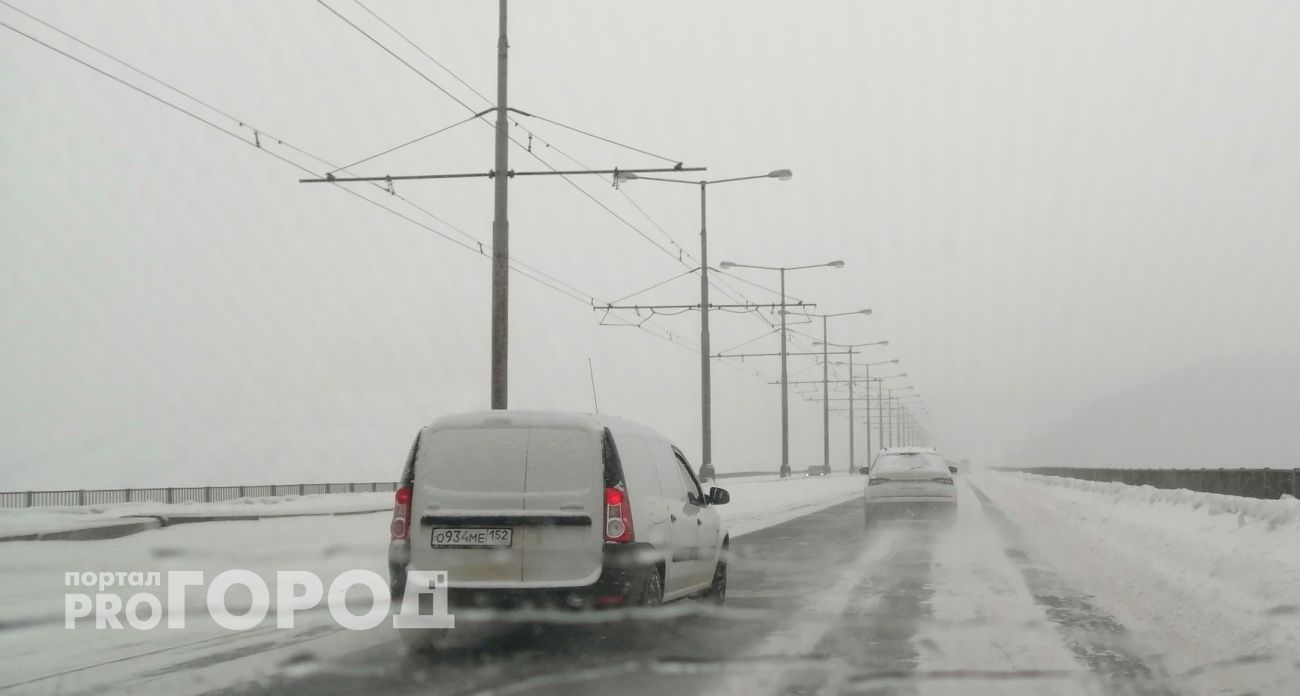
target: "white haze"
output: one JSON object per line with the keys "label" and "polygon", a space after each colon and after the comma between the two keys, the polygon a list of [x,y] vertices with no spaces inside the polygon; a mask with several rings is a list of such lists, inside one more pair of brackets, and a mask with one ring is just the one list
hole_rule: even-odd
{"label": "white haze", "polygon": [[[1275,443],[1297,423],[1295,403],[1269,395],[1300,390],[1296,372],[1274,368],[1300,360],[1300,195],[1300,4],[1271,2],[584,2],[539,0],[512,3],[512,104],[731,177],[789,167],[795,179],[718,186],[710,196],[711,259],[773,265],[845,260],[845,269],[792,273],[789,291],[831,313],[872,307],[873,317],[836,319],[832,341],[891,340],[870,359],[898,358],[927,405],[941,447],[981,463],[1079,461],[1077,442],[1116,442],[1115,422],[1085,416],[1099,400],[1128,404],[1124,424],[1197,418],[1204,369],[1233,384],[1235,402],[1280,405],[1217,421],[1220,430],[1147,429],[1160,437],[1122,436],[1118,456],[1133,466],[1180,465],[1201,439]],[[296,184],[302,173],[15,35],[0,30],[0,249],[0,489],[393,479],[416,428],[443,413],[487,407],[488,265],[484,259],[331,187]],[[466,112],[313,2],[13,2],[289,142],[343,164],[464,118]],[[516,275],[512,281],[511,406],[590,410],[590,356],[602,410],[651,423],[699,458],[698,354],[634,329],[600,327],[591,308]],[[686,269],[559,180],[535,178],[511,184],[512,254],[602,300],[615,299]],[[777,468],[780,448],[776,361],[765,359],[714,369],[715,463],[724,470]],[[494,86],[495,2],[366,2],[486,95]],[[370,174],[483,171],[491,166],[491,129],[471,123],[358,169]],[[490,184],[470,181],[399,183],[398,191],[481,240],[490,239]],[[634,182],[623,187],[679,244],[696,253],[699,203],[693,188]],[[523,123],[589,166],[655,166],[657,161],[526,119]],[[798,399],[792,402],[792,465],[821,463],[821,407]],[[712,344],[719,351],[765,332],[767,324],[745,316],[717,315]],[[581,185],[663,245],[662,234],[608,184],[588,176]],[[483,102],[372,22],[363,24],[475,108]],[[644,303],[695,303],[698,284],[689,276],[636,299]],[[647,323],[695,344],[697,313]],[[70,50],[77,47],[2,6],[0,19]],[[845,420],[832,419],[832,465],[847,466]],[[351,1],[330,4],[361,23],[367,16]],[[800,357],[791,366],[806,380],[821,372]],[[542,168],[515,149],[515,169]],[[773,296],[729,280],[756,302]],[[566,160],[536,142],[535,150],[560,167]],[[776,350],[773,336],[746,348]],[[1134,397],[1156,387],[1166,400]],[[771,287],[775,276],[744,276]]]}

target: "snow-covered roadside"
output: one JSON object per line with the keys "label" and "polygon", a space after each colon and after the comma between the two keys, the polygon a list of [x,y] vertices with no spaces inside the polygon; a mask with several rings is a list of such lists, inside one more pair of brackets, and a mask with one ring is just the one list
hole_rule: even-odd
{"label": "snow-covered roadside", "polygon": [[[1272,694],[1294,675],[1293,661],[1300,650],[1300,564],[1300,515],[1295,514],[1296,501],[1255,501],[1188,491],[1174,491],[1020,474],[981,472],[974,481],[1023,531],[1027,553],[1046,562],[1130,630],[1147,663],[1176,675],[1170,684],[1189,693],[1217,693],[1229,683],[1239,692],[1248,686]],[[1251,663],[1231,662],[1254,656],[1264,660]]]}
{"label": "snow-covered roadside", "polygon": [[[109,526],[131,517],[196,518],[229,518],[238,519],[306,515],[351,514],[388,509],[392,504],[392,492],[253,497],[217,503],[192,502],[173,504],[143,502],[106,505],[0,509],[0,538]],[[723,487],[732,494],[732,503],[717,509],[732,528],[733,536],[754,531],[850,498],[861,491],[860,481],[843,475],[814,478],[781,479],[773,474],[724,479],[712,485]]]}
{"label": "snow-covered roadside", "polygon": [[99,527],[114,524],[127,517],[266,517],[314,514],[348,514],[386,509],[392,505],[392,492],[351,493],[249,497],[214,503],[189,502],[172,504],[145,502],[104,505],[0,509],[0,538]]}
{"label": "snow-covered roadside", "polygon": [[[240,634],[217,627],[202,611],[202,595],[190,595],[196,612],[188,617],[186,629],[122,630],[68,629],[63,628],[64,592],[64,572],[199,570],[209,580],[227,569],[248,569],[269,580],[280,570],[311,570],[328,583],[346,569],[366,569],[386,577],[388,512],[343,517],[296,517],[175,526],[108,541],[8,542],[0,559],[0,623],[11,627],[0,634],[0,687],[40,679],[18,687],[26,693],[102,692],[104,684],[135,685],[141,692],[199,693],[283,669],[282,663],[304,648],[323,658],[394,640],[390,631],[355,632],[335,630],[325,611],[303,613],[295,629],[276,629],[273,624]],[[843,475],[820,478],[779,480],[773,477],[719,482],[732,494],[731,504],[717,508],[736,537],[860,496],[862,478]],[[203,656],[229,651],[245,652],[237,663],[215,660],[209,665],[176,670],[178,664],[204,663]],[[378,494],[387,506],[392,494]]]}
{"label": "snow-covered roadside", "polygon": [[865,483],[864,477],[840,474],[821,477],[780,479],[776,477],[727,481],[722,479],[717,485],[727,490],[732,497],[729,504],[716,508],[733,538],[737,537],[862,496]]}

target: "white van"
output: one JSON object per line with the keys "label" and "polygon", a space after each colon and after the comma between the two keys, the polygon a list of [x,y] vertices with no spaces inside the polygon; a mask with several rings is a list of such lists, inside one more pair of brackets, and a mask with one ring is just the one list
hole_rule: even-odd
{"label": "white van", "polygon": [[720,603],[725,597],[728,536],[714,507],[729,502],[728,492],[714,486],[706,496],[685,457],[667,438],[640,424],[618,418],[578,413],[501,410],[445,416],[420,431],[412,448],[396,496],[389,552],[390,580],[394,599],[403,596],[408,570],[448,572],[449,606],[496,608],[545,607],[591,608],[654,604],[689,596],[706,596]]}

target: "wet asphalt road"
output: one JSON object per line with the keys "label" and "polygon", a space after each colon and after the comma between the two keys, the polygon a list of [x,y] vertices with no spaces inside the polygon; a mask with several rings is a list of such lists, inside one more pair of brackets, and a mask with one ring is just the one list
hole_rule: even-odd
{"label": "wet asphalt road", "polygon": [[[276,676],[215,693],[225,696],[264,694],[611,694],[808,694],[821,693],[916,694],[922,691],[918,676],[917,632],[931,616],[933,552],[946,527],[926,524],[897,524],[864,530],[860,501],[848,502],[733,540],[727,605],[722,610],[699,602],[677,602],[653,616],[578,624],[521,624],[457,628],[457,641],[432,655],[407,653],[396,638],[336,658],[315,660],[309,653]],[[1017,564],[1032,594],[1082,666],[1103,685],[1151,675],[1151,670],[1123,647],[1124,628],[1019,549],[1016,526],[979,493],[969,500],[997,523],[1006,555]]]}

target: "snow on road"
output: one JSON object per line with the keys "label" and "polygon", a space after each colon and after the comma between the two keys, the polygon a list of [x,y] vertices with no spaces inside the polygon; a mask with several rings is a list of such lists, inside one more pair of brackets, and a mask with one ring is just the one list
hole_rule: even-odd
{"label": "snow on road", "polygon": [[[840,661],[832,672],[850,678],[856,670],[901,670],[888,678],[906,693],[1091,694],[1114,693],[1291,693],[1300,648],[1300,520],[1295,501],[1245,501],[1204,494],[986,472],[959,480],[960,514],[954,529],[927,531],[884,528],[865,535],[858,513],[843,520],[842,532],[818,544],[861,544],[822,593],[790,606],[795,622],[766,630],[749,657],[802,660],[804,672],[790,679],[812,679],[822,654]],[[325,611],[303,613],[293,631],[267,626],[237,634],[213,625],[195,595],[185,631],[65,630],[63,620],[64,571],[202,570],[208,578],[231,568],[247,568],[269,579],[278,570],[313,570],[328,581],[345,569],[364,568],[385,575],[387,514],[186,525],[96,542],[10,542],[0,561],[0,662],[0,686],[17,685],[20,692],[73,694],[127,688],[174,694],[198,693],[283,671],[294,657],[309,651],[318,664],[342,664],[348,656],[394,644],[391,630],[352,632],[335,628]],[[733,502],[719,509],[737,537],[859,497],[863,479],[844,475],[811,479],[722,481]],[[791,683],[779,674],[751,671],[750,680],[733,672],[708,683],[739,694],[776,690]],[[780,532],[764,543],[783,544]]]}
{"label": "snow on road", "polygon": [[[265,626],[246,633],[231,633],[208,619],[202,594],[192,589],[187,598],[187,627],[183,630],[157,628],[150,631],[64,629],[64,591],[82,591],[64,587],[64,572],[200,570],[208,580],[229,569],[250,569],[271,583],[278,570],[312,570],[327,583],[344,571],[361,567],[387,577],[388,514],[379,513],[342,517],[303,517],[181,525],[112,540],[7,542],[0,560],[0,622],[14,628],[0,633],[0,688],[19,684],[24,692],[64,694],[97,690],[105,684],[147,680],[153,690],[165,688],[172,694],[198,693],[260,673],[269,673],[306,640],[320,654],[329,654],[324,642],[341,651],[355,649],[364,642],[392,640],[391,634],[336,632],[324,611],[302,613],[294,630],[274,629],[274,608]],[[733,496],[730,504],[717,508],[736,537],[860,496],[862,478],[843,475],[815,478],[750,477],[720,482]],[[391,494],[340,494],[303,502],[285,501],[284,506],[306,512],[348,498],[361,498],[353,504],[374,505],[376,495],[391,501]],[[241,671],[204,663],[205,655],[234,649],[247,650],[251,664]],[[184,673],[176,673],[177,664],[188,665]],[[239,511],[239,504],[222,507]]]}
{"label": "snow on road", "polygon": [[1018,528],[1024,553],[1043,562],[1129,631],[1131,647],[1158,674],[1167,674],[1178,693],[1291,693],[1300,663],[1300,526],[1300,511],[1295,500],[1263,501],[1187,491],[1174,491],[1028,475],[986,472],[975,479],[977,486]]}
{"label": "snow on road", "polygon": [[[959,515],[955,526],[937,540],[932,559],[932,594],[930,598],[930,616],[913,640],[919,657],[918,672],[964,672],[971,675],[960,681],[928,680],[920,693],[931,696],[979,693],[1064,695],[1087,693],[1091,681],[1086,667],[1078,662],[1027,587],[1025,579],[1007,555],[998,531],[965,480],[958,478]],[[980,681],[979,673],[1058,673],[1062,678],[1046,677],[1020,682],[1013,680]]]}

